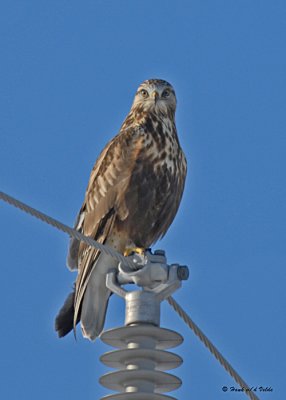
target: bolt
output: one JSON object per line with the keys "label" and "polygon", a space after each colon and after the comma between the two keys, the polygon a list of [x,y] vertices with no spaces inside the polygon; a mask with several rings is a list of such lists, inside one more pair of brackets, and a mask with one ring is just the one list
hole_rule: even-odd
{"label": "bolt", "polygon": [[165,256],[165,251],[163,250],[155,250],[154,255],[163,256]]}
{"label": "bolt", "polygon": [[177,275],[179,280],[187,280],[189,277],[189,270],[187,266],[178,266],[177,271]]}

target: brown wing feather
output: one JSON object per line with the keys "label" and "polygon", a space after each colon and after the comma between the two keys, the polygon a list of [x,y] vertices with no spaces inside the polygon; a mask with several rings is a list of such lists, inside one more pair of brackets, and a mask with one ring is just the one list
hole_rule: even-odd
{"label": "brown wing feather", "polygon": [[[127,186],[130,176],[131,171],[126,168],[132,161],[132,155],[128,145],[126,143],[132,135],[131,129],[129,129],[124,136],[120,135],[115,136],[106,146],[100,155],[95,164],[91,173],[88,185],[86,190],[84,202],[82,206],[76,221],[75,228],[84,234],[92,237],[97,240],[97,230],[101,221],[111,208],[116,207],[122,219],[127,216],[127,211],[122,201],[119,208],[118,189],[122,189],[125,185]],[[70,242],[67,261],[68,266],[72,269],[76,269],[80,263],[83,252],[86,246],[77,240],[72,238]]]}
{"label": "brown wing feather", "polygon": [[[134,129],[130,130],[123,135],[117,135],[106,147],[101,154],[92,171],[86,193],[84,202],[80,212],[83,217],[79,219],[81,225],[77,228],[85,235],[93,238],[101,243],[105,243],[111,232],[116,219],[123,220],[127,218],[129,212],[125,204],[124,195],[128,186],[137,154],[140,148],[140,139],[136,141],[136,147],[128,145],[132,136],[134,137]],[[79,269],[76,285],[74,322],[76,322],[85,290],[90,276],[94,268],[100,252],[93,248],[91,248],[81,242],[78,247],[78,254],[77,254]],[[75,247],[70,246],[74,252]]]}
{"label": "brown wing feather", "polygon": [[[93,270],[96,265],[96,261],[100,255],[100,251],[99,251],[94,248],[88,247],[83,253],[81,261],[81,265],[76,282],[75,290],[74,309],[74,327],[76,324],[81,304],[86,287]],[[103,220],[101,232],[100,237],[97,236],[96,240],[101,243],[104,243],[110,232],[113,226],[115,217],[114,211]]]}

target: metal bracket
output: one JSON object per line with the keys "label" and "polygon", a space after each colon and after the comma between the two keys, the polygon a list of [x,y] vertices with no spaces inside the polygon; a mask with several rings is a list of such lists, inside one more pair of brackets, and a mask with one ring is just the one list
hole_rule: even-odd
{"label": "metal bracket", "polygon": [[144,255],[135,254],[130,256],[129,257],[136,266],[136,270],[132,269],[128,266],[121,263],[119,264],[118,271],[114,270],[107,274],[106,284],[109,289],[124,299],[128,291],[122,288],[121,285],[133,283],[145,290],[156,294],[157,299],[161,301],[170,296],[175,290],[181,286],[181,280],[187,280],[189,276],[189,271],[187,266],[181,266],[178,264],[167,265],[165,253],[163,250],[156,250],[153,255],[149,249]]}
{"label": "metal bracket", "polygon": [[[130,257],[137,269],[135,270],[125,265],[120,264],[118,270],[114,270],[108,273],[106,279],[106,285],[112,292],[125,299],[126,303],[126,309],[125,324],[129,325],[140,322],[151,323],[158,326],[160,321],[160,303],[169,296],[181,286],[181,281],[187,279],[189,274],[188,267],[176,264],[168,265],[165,255],[165,251],[158,250],[153,254],[149,250],[143,255],[134,254]],[[140,287],[142,290],[127,291],[122,285],[132,283]]]}

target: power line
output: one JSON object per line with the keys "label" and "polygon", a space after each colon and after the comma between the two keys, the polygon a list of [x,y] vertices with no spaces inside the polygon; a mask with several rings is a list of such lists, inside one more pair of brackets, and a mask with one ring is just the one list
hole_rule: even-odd
{"label": "power line", "polygon": [[68,234],[72,237],[78,239],[76,240],[82,241],[88,245],[97,249],[113,257],[118,261],[134,269],[134,265],[131,260],[125,257],[121,254],[112,248],[107,245],[99,243],[91,238],[84,235],[80,232],[47,215],[39,211],[16,199],[3,192],[0,192],[0,199],[15,207],[44,222]]}
{"label": "power line", "polygon": [[170,296],[166,299],[169,303],[184,321],[191,329],[194,333],[201,341],[206,346],[219,362],[240,386],[242,388],[244,388],[245,393],[253,400],[259,400],[257,396],[253,393],[247,384],[242,378],[234,369],[230,364],[213,344],[191,318],[182,308],[175,300],[174,298]]}
{"label": "power line", "polygon": [[[45,214],[12,197],[5,193],[0,191],[0,199],[11,205],[48,224],[68,234],[72,237],[87,244],[88,245],[108,254],[115,258],[117,261],[129,266],[129,267],[134,269],[135,267],[131,260],[125,257],[110,247],[97,242],[91,238],[84,235],[80,232]],[[179,315],[195,334],[204,344],[210,351],[225,369],[240,386],[240,387],[244,389],[244,393],[252,400],[259,400],[259,398],[252,392],[247,384],[222,355],[218,350],[200,329],[182,308],[171,296],[167,300]]]}

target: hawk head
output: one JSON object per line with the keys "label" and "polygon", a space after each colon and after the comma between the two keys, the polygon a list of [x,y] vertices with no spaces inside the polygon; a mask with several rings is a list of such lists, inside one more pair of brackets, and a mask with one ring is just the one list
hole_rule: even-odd
{"label": "hawk head", "polygon": [[136,112],[137,109],[140,112],[154,112],[157,114],[161,114],[170,117],[174,117],[175,112],[176,108],[176,97],[175,92],[171,84],[166,81],[159,79],[151,79],[143,82],[139,87],[135,95],[134,101],[132,106],[132,110]]}

